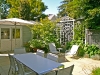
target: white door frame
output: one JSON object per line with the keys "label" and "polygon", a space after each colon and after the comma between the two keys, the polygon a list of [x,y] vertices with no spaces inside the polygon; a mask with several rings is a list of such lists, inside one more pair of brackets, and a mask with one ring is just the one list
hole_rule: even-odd
{"label": "white door frame", "polygon": [[[1,29],[4,28],[9,28],[10,29],[10,33],[9,36],[10,34],[9,39],[1,39],[1,36],[0,39],[0,51],[14,50],[15,47],[16,47],[17,48],[22,46],[22,26],[16,26],[16,29],[20,29],[20,38],[17,39],[16,37],[16,44],[18,46],[15,46],[15,42],[15,39],[12,38],[12,34],[13,36],[12,31],[13,27],[15,30],[15,26],[0,26],[0,37],[1,35]],[[1,46],[2,46],[2,47],[1,48]],[[7,47],[7,48],[6,49],[6,47]]]}

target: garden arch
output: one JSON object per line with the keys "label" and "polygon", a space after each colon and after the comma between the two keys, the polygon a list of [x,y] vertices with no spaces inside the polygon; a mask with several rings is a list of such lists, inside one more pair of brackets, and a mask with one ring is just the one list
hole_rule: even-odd
{"label": "garden arch", "polygon": [[71,41],[74,37],[74,30],[73,32],[74,24],[74,19],[73,19],[68,16],[65,16],[61,18],[60,22],[58,22],[58,26],[60,26],[60,43],[62,44],[66,44],[66,42]]}

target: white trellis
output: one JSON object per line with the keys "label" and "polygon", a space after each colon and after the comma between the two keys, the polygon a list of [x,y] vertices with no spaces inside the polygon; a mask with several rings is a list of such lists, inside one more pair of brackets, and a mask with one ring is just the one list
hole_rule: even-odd
{"label": "white trellis", "polygon": [[74,37],[74,30],[73,32],[74,24],[74,19],[71,18],[67,16],[63,17],[62,16],[60,23],[59,21],[58,26],[60,26],[60,42],[61,44],[65,44],[66,42],[71,41]]}

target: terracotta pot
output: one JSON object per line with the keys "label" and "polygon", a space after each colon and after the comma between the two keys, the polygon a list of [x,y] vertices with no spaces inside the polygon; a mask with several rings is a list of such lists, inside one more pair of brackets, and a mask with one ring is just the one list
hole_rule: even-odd
{"label": "terracotta pot", "polygon": [[37,52],[37,48],[34,48],[30,47],[30,52]]}
{"label": "terracotta pot", "polygon": [[36,52],[37,52],[37,48],[33,48],[33,51]]}

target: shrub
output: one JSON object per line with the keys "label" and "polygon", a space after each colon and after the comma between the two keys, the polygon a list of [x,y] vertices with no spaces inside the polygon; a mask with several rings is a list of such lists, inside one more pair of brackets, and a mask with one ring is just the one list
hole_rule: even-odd
{"label": "shrub", "polygon": [[85,52],[87,55],[88,53],[90,57],[96,54],[100,54],[100,50],[97,45],[91,44],[93,45],[89,45],[87,43],[84,47]]}
{"label": "shrub", "polygon": [[61,35],[57,32],[60,32],[56,30],[60,29],[56,27],[56,22],[53,22],[47,19],[47,18],[45,19],[41,20],[43,19],[41,19],[40,23],[36,23],[36,25],[34,25],[31,27],[30,27],[33,34],[33,38],[30,42],[32,47],[36,47],[41,48],[44,50],[45,50],[46,54],[49,50],[48,47],[48,43],[54,42],[58,48],[60,46],[59,43],[59,35]]}
{"label": "shrub", "polygon": [[45,42],[45,41],[38,39],[33,39],[29,41],[30,47],[33,48],[41,49],[45,51],[46,54],[48,51],[48,43]]}
{"label": "shrub", "polygon": [[73,45],[81,45],[79,46],[83,45],[83,41],[81,40],[73,40],[71,41],[66,43],[66,45],[65,45],[67,50],[69,50],[72,46]]}
{"label": "shrub", "polygon": [[79,46],[77,53],[78,58],[79,57],[83,57],[85,53],[84,48],[83,50],[84,45],[82,46],[83,45]]}
{"label": "shrub", "polygon": [[64,47],[68,50],[70,50],[73,44],[74,45],[79,45],[78,52],[77,51],[77,56],[82,57],[83,57],[85,53],[84,48],[85,45],[82,40],[72,40],[71,42],[67,42],[65,46],[67,47]]}
{"label": "shrub", "polygon": [[97,45],[91,44],[93,45],[85,44],[84,44],[82,40],[72,40],[71,42],[67,42],[65,46],[67,47],[64,47],[68,50],[71,50],[69,49],[73,46],[71,45],[76,45],[74,44],[79,45],[78,51],[77,52],[77,56],[82,57],[85,55],[83,54],[89,54],[89,58],[90,57],[94,55],[99,54],[100,56],[100,50]]}
{"label": "shrub", "polygon": [[35,48],[41,48],[41,40],[37,39],[31,39],[33,40],[29,41],[30,45],[30,47]]}
{"label": "shrub", "polygon": [[100,75],[100,67],[97,67],[92,70],[92,74],[90,75]]}

